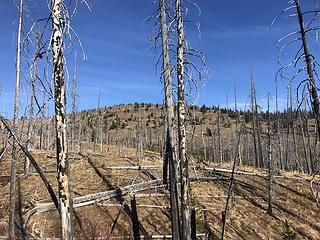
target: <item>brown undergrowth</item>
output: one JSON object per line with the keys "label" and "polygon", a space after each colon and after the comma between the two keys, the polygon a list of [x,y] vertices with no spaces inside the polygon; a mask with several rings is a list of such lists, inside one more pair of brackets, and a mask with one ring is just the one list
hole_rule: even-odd
{"label": "brown undergrowth", "polygon": [[[226,239],[283,239],[283,231],[289,226],[299,239],[320,239],[320,213],[310,191],[310,177],[306,175],[282,172],[282,175],[289,177],[300,177],[298,178],[276,178],[273,214],[267,214],[267,180],[261,177],[236,175],[236,179],[226,229]],[[70,153],[70,172],[73,197],[115,189],[123,186],[151,180],[162,176],[161,156],[152,152],[145,152],[139,164],[143,166],[158,166],[158,169],[146,170],[115,170],[108,168],[114,166],[134,166],[138,164],[134,149],[124,149],[120,156],[115,146],[104,146],[105,152],[101,153],[86,152],[82,154]],[[73,213],[75,238],[80,239],[92,239],[99,237],[107,238],[118,236],[124,239],[132,237],[130,199],[130,195],[114,198],[102,203],[76,208]],[[24,216],[36,203],[49,202],[50,198],[39,177],[34,171],[27,177],[22,175],[22,169],[23,155],[19,157],[19,193],[17,215],[21,222],[26,222],[26,231],[41,238],[50,238],[59,237],[59,222],[58,213],[54,211],[32,215],[27,222]],[[229,181],[225,180],[197,181],[191,183],[192,193],[192,207],[196,208],[197,228],[197,233],[209,233],[219,240],[222,227],[221,213],[224,209]],[[170,218],[168,190],[163,188],[136,193],[138,216],[141,223],[141,232],[150,235],[157,235],[170,234]],[[9,195],[9,176],[10,156],[9,151],[1,162],[0,171],[0,236],[5,236],[7,230]],[[54,152],[34,150],[33,155],[38,162],[55,191],[57,190]],[[198,174],[204,176],[220,176],[229,177],[229,173],[220,173],[206,172],[199,166],[190,168],[191,176]],[[266,173],[262,170],[256,170],[246,167],[238,167],[238,170]],[[209,164],[213,167],[228,168],[227,164],[220,166]],[[18,229],[17,234],[22,235]]]}

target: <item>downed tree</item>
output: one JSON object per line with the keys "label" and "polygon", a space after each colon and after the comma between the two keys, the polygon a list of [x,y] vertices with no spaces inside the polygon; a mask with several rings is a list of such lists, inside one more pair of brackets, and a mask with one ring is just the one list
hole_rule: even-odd
{"label": "downed tree", "polygon": [[[106,201],[112,198],[124,196],[131,193],[136,193],[141,192],[147,190],[164,187],[167,185],[163,184],[163,179],[157,179],[146,182],[134,184],[123,187],[119,187],[113,190],[105,191],[87,195],[79,197],[73,199],[73,208],[81,207],[90,205],[105,201]],[[27,220],[34,214],[43,213],[54,210],[54,205],[51,201],[50,203],[36,203],[33,208],[27,211],[26,216],[25,214]],[[225,180],[229,180],[226,178],[216,177],[212,177],[192,176],[189,181],[206,181]]]}
{"label": "downed tree", "polygon": [[0,153],[0,161],[1,161],[5,154],[7,149],[7,147],[6,147],[2,149]]}
{"label": "downed tree", "polygon": [[108,170],[139,170],[137,171],[142,170],[158,170],[161,168],[158,166],[104,166],[101,168]]}
{"label": "downed tree", "polygon": [[[167,206],[158,205],[142,204],[137,204],[136,207],[141,208],[148,208],[161,209],[165,209],[169,210],[171,208]],[[122,204],[118,204],[102,203],[98,203],[99,206],[108,207],[118,207],[120,208],[124,206]]]}
{"label": "downed tree", "polygon": [[[147,182],[139,183],[123,187],[108,191],[91,194],[79,197],[73,199],[73,208],[82,207],[101,202],[117,197],[126,195],[130,193],[134,193],[152,189],[153,188],[157,188],[166,186],[163,183],[162,179],[158,179],[156,180],[152,180]],[[27,220],[34,214],[42,213],[54,210],[56,208],[52,202],[50,203],[39,203],[35,204],[34,208],[30,209],[25,215]]]}
{"label": "downed tree", "polygon": [[[268,174],[263,174],[251,172],[241,171],[234,170],[234,174],[248,176],[254,176],[264,178],[268,178]],[[228,173],[232,174],[232,170],[228,169],[217,168],[205,167],[204,170],[213,172]],[[281,175],[273,175],[274,179],[275,178],[292,179],[299,180],[311,181],[311,179],[300,177],[285,176]]]}
{"label": "downed tree", "polygon": [[12,136],[18,145],[24,153],[28,158],[38,173],[48,192],[51,197],[52,200],[54,205],[53,205],[59,212],[60,213],[58,205],[58,201],[56,196],[50,184],[44,174],[41,168],[37,163],[36,161],[26,147],[20,142],[16,136],[9,127],[7,123],[4,118],[0,115],[0,119],[7,130],[9,132],[10,136]]}
{"label": "downed tree", "polygon": [[[265,174],[261,174],[252,172],[248,172],[240,171],[235,170],[234,173],[235,174],[239,175],[254,176],[263,177],[267,177],[267,175]],[[228,169],[216,168],[205,167],[204,170],[212,171],[216,172],[227,173],[232,173],[232,170]]]}

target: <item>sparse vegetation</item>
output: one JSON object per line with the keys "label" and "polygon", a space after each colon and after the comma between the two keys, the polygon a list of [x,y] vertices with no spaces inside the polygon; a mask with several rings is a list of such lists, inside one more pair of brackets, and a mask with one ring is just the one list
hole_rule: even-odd
{"label": "sparse vegetation", "polygon": [[[54,238],[67,239],[170,239],[179,240],[212,239],[320,239],[320,161],[320,113],[317,52],[317,39],[319,28],[319,7],[316,1],[308,5],[297,0],[290,0],[286,9],[272,22],[272,26],[283,16],[289,16],[297,22],[290,23],[297,30],[282,37],[276,44],[282,55],[297,51],[291,62],[284,65],[276,72],[274,108],[271,93],[267,94],[267,108],[263,107],[257,92],[258,81],[251,66],[249,82],[248,101],[243,108],[237,101],[239,93],[234,79],[234,106],[229,107],[229,96],[227,92],[227,103],[222,107],[199,101],[199,91],[210,75],[203,53],[193,48],[194,33],[200,31],[196,11],[201,9],[193,1],[171,0],[154,0],[153,13],[148,19],[154,22],[152,40],[157,59],[155,64],[163,89],[158,91],[162,98],[156,98],[158,103],[145,102],[123,103],[128,99],[139,99],[132,96],[122,98],[119,104],[107,107],[101,102],[112,92],[99,86],[96,108],[82,110],[80,99],[87,99],[80,87],[88,80],[77,61],[78,50],[86,60],[85,45],[72,23],[82,3],[91,12],[92,6],[87,0],[77,1],[49,0],[44,12],[39,1],[13,1],[17,8],[16,78],[13,115],[0,114],[0,239],[45,239]],[[280,78],[288,80],[285,107],[280,110],[278,82]],[[112,59],[120,65],[124,73],[132,70],[123,59],[121,51],[116,50],[122,60]],[[137,83],[135,91],[155,91],[151,86]],[[119,31],[122,41],[136,41],[134,33],[126,37]],[[138,58],[133,69],[141,72],[144,67]],[[130,45],[120,48],[124,51],[140,52]],[[120,71],[107,66],[104,71]],[[22,71],[26,72],[23,85],[21,81]],[[22,86],[30,95],[19,92]],[[114,41],[114,37],[109,37],[103,41]],[[102,56],[110,61],[112,56]],[[279,58],[279,64],[287,58]],[[120,87],[129,88],[126,83]]]}

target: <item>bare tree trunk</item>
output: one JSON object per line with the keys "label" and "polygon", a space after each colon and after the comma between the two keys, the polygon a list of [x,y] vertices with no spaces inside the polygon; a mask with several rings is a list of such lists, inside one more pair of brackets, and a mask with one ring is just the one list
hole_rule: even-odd
{"label": "bare tree trunk", "polygon": [[177,58],[177,67],[178,89],[178,139],[180,168],[181,184],[181,215],[182,219],[181,232],[181,238],[185,240],[191,240],[191,231],[190,198],[190,192],[189,173],[188,169],[189,163],[186,152],[186,135],[185,116],[186,112],[185,105],[185,94],[184,71],[184,46],[185,42],[184,37],[183,21],[181,11],[181,4],[180,0],[176,0],[176,11],[177,31],[178,35]]}
{"label": "bare tree trunk", "polygon": [[[32,127],[33,122],[34,106],[35,92],[36,72],[36,59],[34,59],[33,65],[31,71],[30,69],[31,85],[31,94],[30,101],[29,118],[27,130],[27,140],[26,147],[29,151],[29,148],[30,142],[33,142],[33,137],[32,139],[33,134]],[[24,170],[24,174],[27,175],[29,174],[30,161],[28,157],[25,157]],[[37,42],[37,47],[36,54],[38,54],[38,44]]]}
{"label": "bare tree trunk", "polygon": [[[36,38],[37,42],[36,43],[36,47],[35,56],[33,60],[33,63],[30,69],[31,89],[30,105],[29,114],[29,118],[27,132],[27,139],[26,148],[29,150],[30,143],[33,143],[34,141],[33,137],[34,135],[32,127],[35,128],[32,126],[33,124],[34,104],[36,91],[35,92],[35,87],[37,76],[37,63],[36,63],[39,53],[40,38],[40,34],[38,31],[36,34]],[[29,171],[30,164],[30,160],[26,157],[25,156],[24,171],[25,175],[28,175]]]}
{"label": "bare tree trunk", "polygon": [[[75,64],[74,69],[73,77],[72,82],[71,104],[71,125],[70,134],[71,134],[70,139],[71,141],[70,140],[71,149],[74,150],[75,150],[75,145],[76,127],[76,121],[77,103],[78,92],[77,83],[77,68],[76,55],[75,53],[74,64]],[[79,121],[80,123],[80,120]]]}
{"label": "bare tree trunk", "polygon": [[134,194],[131,198],[131,217],[133,232],[134,236],[134,240],[138,240],[142,239],[140,237],[139,225],[139,221],[137,212],[137,208],[135,196]]}
{"label": "bare tree trunk", "polygon": [[238,129],[236,149],[234,151],[233,161],[232,165],[232,169],[231,173],[229,186],[228,189],[228,194],[227,196],[225,208],[223,212],[222,211],[223,220],[222,218],[223,222],[221,237],[221,240],[223,240],[224,239],[227,221],[227,219],[229,211],[229,206],[230,200],[232,196],[233,192],[233,186],[235,179],[235,173],[237,161],[237,154],[239,147],[241,139],[241,136],[242,126]]}
{"label": "bare tree trunk", "polygon": [[69,187],[68,164],[67,134],[66,111],[66,85],[64,79],[64,46],[63,42],[64,38],[64,32],[63,28],[65,24],[64,20],[62,16],[63,4],[64,4],[63,0],[53,0],[52,11],[53,24],[52,43],[53,67],[53,72],[55,91],[55,104],[56,138],[57,146],[56,144],[57,166],[57,174],[59,194],[59,202],[61,226],[61,239],[73,239],[72,230],[72,218],[71,214],[72,208],[72,200],[70,194]]}
{"label": "bare tree trunk", "polygon": [[165,101],[166,123],[166,131],[167,135],[166,142],[166,158],[168,159],[169,167],[170,193],[171,220],[172,234],[173,240],[180,240],[180,227],[178,199],[178,195],[177,184],[178,180],[177,171],[177,144],[176,137],[174,133],[174,108],[172,92],[172,88],[170,66],[168,39],[166,16],[165,4],[164,0],[159,0],[160,8],[161,24],[162,42],[163,64],[164,87],[165,93]]}
{"label": "bare tree trunk", "polygon": [[98,104],[98,110],[97,108],[98,114],[98,119],[99,123],[98,123],[99,131],[100,149],[100,153],[104,152],[103,151],[103,133],[102,120],[101,105],[100,107],[101,101],[101,88],[99,89]]}
{"label": "bare tree trunk", "polygon": [[272,214],[273,202],[273,162],[272,157],[271,134],[272,136],[271,129],[270,108],[270,96],[268,93],[268,208],[267,212],[270,214]]}
{"label": "bare tree trunk", "polygon": [[313,61],[310,54],[308,46],[307,38],[305,29],[304,24],[303,15],[300,7],[299,0],[294,0],[295,5],[296,7],[299,24],[300,28],[301,40],[303,45],[304,53],[308,76],[309,85],[310,89],[310,95],[313,111],[316,117],[317,125],[318,137],[319,139],[320,133],[320,106],[319,99],[317,91],[317,87],[315,81],[313,69]]}
{"label": "bare tree trunk", "polygon": [[203,127],[201,123],[201,137],[203,152],[204,162],[207,162],[207,147],[204,135]]}
{"label": "bare tree trunk", "polygon": [[[298,111],[298,112],[301,129],[302,139],[303,140],[304,152],[306,163],[306,167],[308,174],[312,174],[311,161],[310,155],[311,155],[309,151],[310,151],[310,149],[308,145],[307,146],[306,136],[308,136],[307,130],[308,128],[305,123],[306,122],[302,120],[302,116],[303,117],[301,112],[299,108]],[[304,101],[303,103],[306,107],[306,103],[305,100]],[[305,99],[304,96],[302,98]],[[305,120],[308,121],[308,119]],[[304,95],[306,94],[302,94]],[[306,109],[305,110],[306,112]]]}
{"label": "bare tree trunk", "polygon": [[[17,150],[16,142],[17,141],[13,140],[12,151],[11,171],[10,190],[10,195],[9,218],[9,222],[8,231],[9,239],[15,239],[15,218],[16,196],[16,172]],[[15,97],[14,108],[13,129],[13,133],[16,134],[17,132],[17,125],[19,109],[19,105],[20,83],[20,75],[21,69],[20,71],[21,59],[21,35],[23,16],[23,0],[20,0],[19,13],[20,13],[19,18],[18,32],[17,43],[16,76]]]}
{"label": "bare tree trunk", "polygon": [[221,165],[223,162],[223,151],[222,147],[221,130],[221,112],[219,108],[218,110],[218,122],[217,129],[218,141],[218,145],[219,159]]}
{"label": "bare tree trunk", "polygon": [[136,156],[138,163],[139,166],[142,156],[143,148],[143,144],[142,121],[141,107],[139,105],[139,115],[137,124],[136,129]]}
{"label": "bare tree trunk", "polygon": [[280,134],[281,130],[280,125],[280,119],[278,105],[278,83],[276,80],[276,110],[277,126],[277,138],[278,142],[279,156],[279,161],[280,169],[283,169],[284,164],[283,164],[282,147],[282,143]]}
{"label": "bare tree trunk", "polygon": [[253,74],[252,70],[251,70],[250,89],[251,107],[252,115],[252,119],[253,137],[254,157],[255,161],[254,160],[255,167],[259,167],[260,164],[259,157],[257,142],[257,133],[256,114],[256,110],[254,98],[255,98],[255,90]]}
{"label": "bare tree trunk", "polygon": [[263,154],[262,150],[261,133],[261,124],[259,118],[258,110],[258,106],[256,98],[256,91],[253,92],[255,92],[254,96],[255,106],[255,117],[256,123],[257,139],[258,147],[259,161],[259,165],[258,167],[262,168],[264,167]]}

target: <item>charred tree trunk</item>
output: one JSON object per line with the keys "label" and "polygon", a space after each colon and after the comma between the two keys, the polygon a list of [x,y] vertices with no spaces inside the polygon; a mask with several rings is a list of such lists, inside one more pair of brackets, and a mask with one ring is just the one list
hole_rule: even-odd
{"label": "charred tree trunk", "polygon": [[192,209],[191,216],[191,239],[193,240],[197,240],[196,231],[196,210],[194,209]]}
{"label": "charred tree trunk", "polygon": [[64,1],[62,0],[54,0],[52,7],[52,17],[53,23],[52,44],[53,66],[53,73],[55,92],[55,104],[56,138],[57,173],[59,196],[59,202],[61,226],[61,239],[72,239],[72,218],[71,214],[72,210],[72,202],[69,189],[68,162],[67,136],[66,109],[66,86],[64,78],[64,47],[63,41],[64,39],[63,30],[65,23],[62,14]]}
{"label": "charred tree trunk", "polygon": [[270,95],[268,95],[268,207],[267,212],[270,214],[272,214],[273,202],[273,162],[272,157],[271,134],[272,136],[271,129],[270,108]]}
{"label": "charred tree trunk", "polygon": [[178,199],[178,195],[177,184],[178,180],[177,173],[177,150],[176,152],[177,146],[176,137],[174,133],[174,106],[172,92],[172,88],[170,66],[169,52],[168,41],[168,36],[166,18],[166,13],[165,4],[164,0],[159,0],[160,8],[161,24],[162,42],[163,64],[164,87],[165,93],[165,102],[166,124],[167,139],[166,140],[166,156],[169,166],[170,196],[171,218],[172,236],[174,240],[180,240],[180,227]]}
{"label": "charred tree trunk", "polygon": [[300,28],[301,39],[303,46],[304,53],[307,70],[309,83],[311,100],[313,111],[316,117],[318,135],[318,139],[320,135],[320,107],[319,98],[315,81],[312,63],[313,62],[309,51],[306,33],[304,25],[303,15],[301,11],[301,6],[300,8],[299,0],[294,0],[295,5],[297,12],[298,19]]}
{"label": "charred tree trunk", "polygon": [[140,229],[139,225],[139,221],[137,213],[136,202],[135,195],[133,195],[133,197],[131,199],[131,217],[133,230],[134,240],[140,240],[140,233],[139,229]]}
{"label": "charred tree trunk", "polygon": [[181,10],[181,4],[180,0],[176,0],[176,11],[177,31],[178,35],[177,58],[177,67],[178,89],[178,143],[180,167],[181,185],[181,216],[182,220],[181,231],[181,238],[185,240],[191,240],[191,230],[190,207],[190,192],[189,173],[188,168],[189,164],[186,152],[186,135],[185,116],[186,112],[185,105],[185,94],[184,71],[184,46],[185,42],[184,37],[184,31],[182,15]]}

